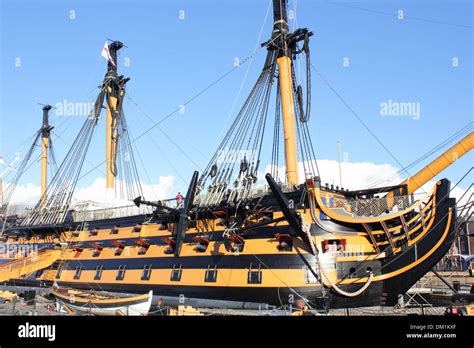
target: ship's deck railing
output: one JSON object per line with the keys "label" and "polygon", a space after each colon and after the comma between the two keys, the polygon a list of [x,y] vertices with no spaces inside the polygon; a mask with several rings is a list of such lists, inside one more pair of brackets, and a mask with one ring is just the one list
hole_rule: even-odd
{"label": "ship's deck railing", "polygon": [[[216,191],[210,192],[209,187],[194,199],[194,203],[201,206],[216,206],[224,202],[231,204],[235,204],[235,202],[240,200],[254,199],[262,197],[271,194],[270,186],[266,185],[257,185],[249,189],[238,187],[240,188],[231,188],[229,193],[227,193],[227,189],[220,189]],[[291,192],[294,190],[292,188],[283,183],[279,184],[281,190],[286,193]]]}
{"label": "ship's deck railing", "polygon": [[387,200],[385,197],[363,199],[359,198],[355,199],[325,199],[324,195],[322,195],[323,201],[327,208],[337,211],[342,214],[359,218],[382,216],[404,210],[412,206],[415,202],[412,196],[407,195],[394,197],[394,203],[390,209]]}
{"label": "ship's deck railing", "polygon": [[[230,203],[239,200],[255,199],[272,193],[268,185],[261,185],[248,190],[240,188],[233,188],[229,194],[222,191],[209,193],[208,191],[203,192],[195,198],[194,203],[201,206],[215,206],[220,204],[224,201]],[[291,188],[283,184],[279,186],[284,193],[292,192]]]}
{"label": "ship's deck railing", "polygon": [[134,205],[129,205],[131,206],[127,206],[99,209],[74,211],[72,215],[74,221],[77,222],[90,221],[106,219],[126,217],[128,216],[139,215],[151,214],[153,211],[153,207],[142,205],[138,207]]}
{"label": "ship's deck railing", "polygon": [[36,209],[30,210],[26,217],[22,220],[20,224],[21,226],[42,225],[48,225],[59,224],[63,223],[65,219],[68,212],[68,206],[55,206],[47,209]]}

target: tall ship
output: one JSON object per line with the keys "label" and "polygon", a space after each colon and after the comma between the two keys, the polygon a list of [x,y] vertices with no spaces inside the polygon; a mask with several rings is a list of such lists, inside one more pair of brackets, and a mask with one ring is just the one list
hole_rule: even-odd
{"label": "tall ship", "polygon": [[[204,170],[193,174],[185,196],[166,201],[147,201],[141,191],[123,107],[128,78],[120,75],[114,62],[123,44],[117,40],[108,46],[110,61],[94,107],[53,178],[47,183],[47,174],[50,125],[46,122],[50,107],[44,107],[44,123],[38,134],[42,150],[42,195],[35,208],[22,218],[13,218],[8,213],[8,205],[2,206],[3,222],[1,244],[4,250],[0,267],[0,280],[4,285],[44,288],[59,287],[125,294],[145,294],[152,290],[155,303],[161,299],[212,307],[226,307],[250,305],[292,306],[299,302],[313,308],[377,306],[391,306],[447,253],[456,234],[461,215],[456,208],[456,200],[450,197],[451,185],[447,179],[438,180],[424,197],[416,199],[413,193],[473,148],[474,133],[470,132],[461,140],[421,170],[397,185],[357,190],[349,190],[322,184],[308,124],[311,104],[311,67],[309,41],[313,33],[305,28],[291,32],[288,25],[286,0],[273,0],[274,25],[271,36],[260,48],[267,51],[265,62],[253,88]],[[95,210],[73,210],[70,202],[104,104],[106,128],[106,186],[112,190],[125,183],[123,191],[130,201],[130,206]],[[306,64],[306,82],[303,88],[298,82],[295,63],[298,58]],[[267,134],[273,134],[272,149],[263,142]],[[271,164],[264,163],[263,158],[271,153]]]}

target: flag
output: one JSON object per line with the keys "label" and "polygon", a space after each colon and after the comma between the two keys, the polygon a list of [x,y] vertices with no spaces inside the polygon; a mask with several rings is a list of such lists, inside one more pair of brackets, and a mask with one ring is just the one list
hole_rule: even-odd
{"label": "flag", "polygon": [[115,64],[110,54],[108,42],[106,41],[103,48],[101,55],[111,63],[111,64],[115,66]]}

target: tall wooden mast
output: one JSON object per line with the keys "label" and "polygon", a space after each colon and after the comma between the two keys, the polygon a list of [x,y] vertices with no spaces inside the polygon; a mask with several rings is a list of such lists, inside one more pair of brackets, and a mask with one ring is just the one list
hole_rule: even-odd
{"label": "tall wooden mast", "polygon": [[[116,165],[117,145],[116,138],[117,134],[116,127],[116,121],[118,116],[117,101],[119,97],[120,89],[118,85],[114,83],[108,84],[106,91],[107,96],[106,99],[106,188],[111,189],[115,188],[115,178],[117,174]],[[123,43],[119,41],[114,41],[109,45],[109,50],[112,60],[108,62],[108,67],[105,79],[111,78],[112,79],[117,80],[117,51],[123,47]]]}
{"label": "tall wooden mast", "polygon": [[41,130],[41,146],[42,150],[41,161],[41,207],[44,208],[46,203],[47,176],[48,164],[48,152],[50,145],[50,132],[52,128],[49,124],[49,112],[53,107],[50,105],[45,105],[43,108],[43,124]]}
{"label": "tall wooden mast", "polygon": [[274,25],[272,37],[280,47],[277,60],[279,75],[279,83],[281,98],[282,117],[283,123],[285,152],[286,172],[288,185],[292,187],[299,184],[298,171],[298,163],[296,139],[295,118],[293,86],[291,69],[292,62],[287,37],[289,33],[288,31],[287,14],[286,12],[287,0],[273,0],[274,16]]}

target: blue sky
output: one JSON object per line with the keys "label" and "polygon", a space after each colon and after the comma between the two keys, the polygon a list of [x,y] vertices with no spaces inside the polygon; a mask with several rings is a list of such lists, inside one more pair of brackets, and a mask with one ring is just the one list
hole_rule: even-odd
{"label": "blue sky", "polygon": [[[158,121],[231,68],[236,57],[243,59],[254,51],[263,24],[262,42],[269,38],[272,26],[271,10],[264,24],[269,0],[193,1],[91,1],[25,1],[1,0],[0,155],[10,158],[40,126],[42,110],[38,103],[91,102],[102,80],[106,64],[100,53],[105,39],[118,39],[126,44],[119,57],[119,70],[129,77],[128,94],[152,119]],[[344,99],[393,153],[402,164],[406,165],[473,120],[473,3],[467,0],[445,1],[362,1],[341,2],[290,0],[289,5],[295,12],[298,27],[309,27],[315,34],[311,40],[312,62]],[[194,161],[187,158],[156,129],[136,143],[149,178],[155,183],[159,175],[174,175],[178,189],[183,190],[197,164],[203,168],[229,122],[229,114],[235,101],[232,116],[236,114],[261,69],[264,57],[263,51],[254,58],[245,79],[248,64],[242,66],[186,107],[185,112],[169,118],[161,126]],[[397,165],[313,71],[313,95],[310,127],[318,159],[337,159],[337,139],[341,142],[348,161]],[[56,147],[58,158],[63,158],[84,117],[57,116],[53,113],[51,122],[56,126]],[[420,103],[420,119],[410,117],[384,117],[380,115],[380,104],[389,100]],[[131,102],[126,102],[126,111],[133,138],[153,125]],[[103,160],[104,127],[101,123],[84,171]],[[442,175],[456,180],[473,165],[471,154]],[[101,166],[81,181],[81,185],[89,185],[96,177],[105,175]],[[27,182],[39,181],[34,168],[24,177]],[[397,19],[398,10],[404,10],[405,19]],[[349,66],[343,66],[344,57],[349,59]],[[452,66],[453,58],[458,60],[458,67]],[[185,19],[179,19],[180,11],[184,11]],[[129,66],[123,64],[128,58]]]}

